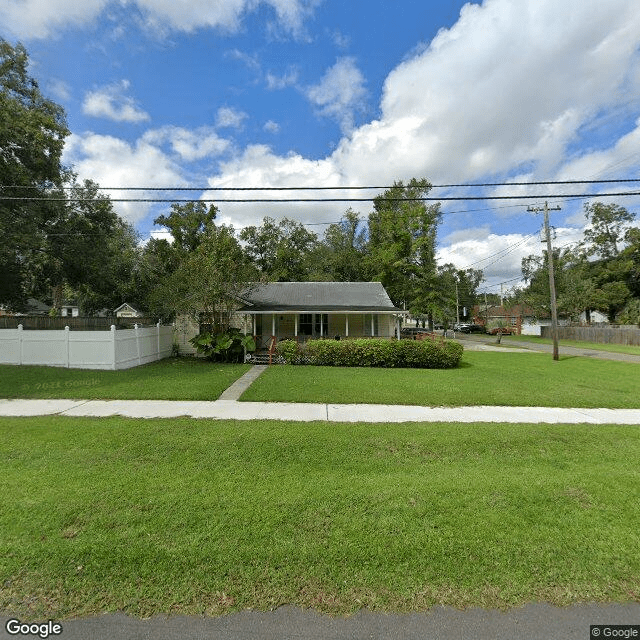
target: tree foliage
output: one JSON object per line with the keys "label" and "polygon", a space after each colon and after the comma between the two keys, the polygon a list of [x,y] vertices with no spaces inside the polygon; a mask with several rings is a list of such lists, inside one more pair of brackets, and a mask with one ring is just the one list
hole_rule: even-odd
{"label": "tree foliage", "polygon": [[368,250],[367,263],[372,279],[381,281],[393,302],[400,307],[404,306],[415,313],[432,313],[429,291],[433,289],[437,274],[435,254],[437,227],[441,220],[439,204],[427,205],[421,199],[429,193],[431,186],[426,179],[412,179],[406,186],[400,181],[394,183],[393,187],[374,199],[374,209],[368,220]]}
{"label": "tree foliage", "polygon": [[[634,302],[640,295],[640,229],[629,226],[636,217],[620,205],[595,202],[585,205],[585,213],[589,223],[584,232],[584,240],[577,245],[567,248],[554,250],[555,282],[558,311],[576,322],[584,311],[588,317],[591,310],[597,310],[606,314],[611,322],[621,318],[627,308],[633,310]],[[547,256],[545,251],[542,256],[529,256],[522,261],[522,273],[528,287],[519,292],[520,300],[537,310],[540,315],[549,315],[550,299]]]}
{"label": "tree foliage", "polygon": [[314,252],[318,245],[318,239],[316,235],[308,230],[299,222],[285,218],[278,222],[269,217],[265,217],[261,226],[247,226],[240,233],[241,240],[245,242],[245,251],[249,257],[260,271],[264,278],[274,281],[304,281],[309,279],[309,274],[313,269]]}
{"label": "tree foliage", "polygon": [[188,254],[173,273],[162,282],[155,291],[155,296],[160,298],[176,313],[187,313],[199,322],[211,325],[214,333],[227,331],[230,326],[231,317],[237,305],[238,298],[247,292],[251,283],[256,281],[257,272],[238,242],[232,227],[211,225],[197,248]]}
{"label": "tree foliage", "polygon": [[[62,185],[65,173],[61,163],[61,156],[65,138],[69,135],[63,108],[43,96],[35,79],[28,74],[28,54],[22,45],[11,46],[7,41],[0,39],[0,186],[2,184],[0,206],[0,270],[4,276],[0,279],[0,301],[19,308],[28,296],[29,267],[43,250],[44,234],[48,223],[58,215],[57,204],[47,199],[49,187]],[[26,196],[37,200],[22,200]]]}

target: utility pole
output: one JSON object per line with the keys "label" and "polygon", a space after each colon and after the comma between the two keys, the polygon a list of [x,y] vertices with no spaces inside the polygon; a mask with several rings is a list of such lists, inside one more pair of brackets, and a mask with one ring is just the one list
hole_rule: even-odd
{"label": "utility pole", "polygon": [[456,278],[456,285],[455,283],[456,291],[456,320],[458,327],[460,324],[459,305],[458,286],[458,282]]}
{"label": "utility pole", "polygon": [[536,207],[528,207],[527,211],[536,212],[544,211],[544,225],[547,247],[550,291],[552,323],[553,355],[553,359],[557,361],[559,359],[558,346],[558,326],[554,270],[553,256],[550,229],[549,226],[549,210],[558,210],[562,209],[558,206],[550,208],[546,200],[543,209]]}

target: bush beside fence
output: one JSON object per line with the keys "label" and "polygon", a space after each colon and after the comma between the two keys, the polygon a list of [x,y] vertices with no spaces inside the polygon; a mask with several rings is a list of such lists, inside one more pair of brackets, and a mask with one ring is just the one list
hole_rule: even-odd
{"label": "bush beside fence", "polygon": [[438,340],[411,341],[407,340],[393,341],[377,339],[355,339],[353,340],[310,340],[302,347],[294,341],[290,340],[281,341],[277,346],[277,354],[283,358],[287,364],[308,364],[326,366],[400,368],[455,368],[459,363],[464,349],[458,342]]}

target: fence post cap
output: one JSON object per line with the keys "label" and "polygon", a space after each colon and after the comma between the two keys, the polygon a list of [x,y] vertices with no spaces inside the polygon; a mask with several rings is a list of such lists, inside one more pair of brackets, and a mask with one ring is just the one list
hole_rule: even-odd
{"label": "fence post cap", "polygon": [[116,327],[113,323],[110,328],[110,329],[113,333],[114,331],[115,333]]}

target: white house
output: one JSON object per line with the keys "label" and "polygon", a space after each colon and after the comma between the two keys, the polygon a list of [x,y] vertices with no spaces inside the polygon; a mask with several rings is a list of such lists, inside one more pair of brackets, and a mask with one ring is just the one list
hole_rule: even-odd
{"label": "white house", "polygon": [[399,337],[400,319],[406,312],[394,306],[384,288],[380,282],[275,282],[253,286],[241,299],[241,305],[237,311],[236,319],[244,316],[245,321],[240,328],[256,336],[259,348],[264,347],[273,335],[279,340],[292,339],[303,342],[309,339],[328,337]]}
{"label": "white house", "polygon": [[[384,288],[380,282],[276,282],[264,284],[252,285],[238,300],[239,305],[231,324],[246,334],[255,335],[258,349],[265,349],[273,336],[278,340],[293,339],[302,343],[309,339],[326,338],[382,337],[399,339],[400,321],[406,312],[394,306]],[[175,323],[176,341],[182,353],[195,353],[188,340],[199,332],[199,325],[187,316],[178,316]]]}
{"label": "white house", "polygon": [[140,317],[142,314],[127,303],[124,303],[114,310],[115,315],[119,318]]}

